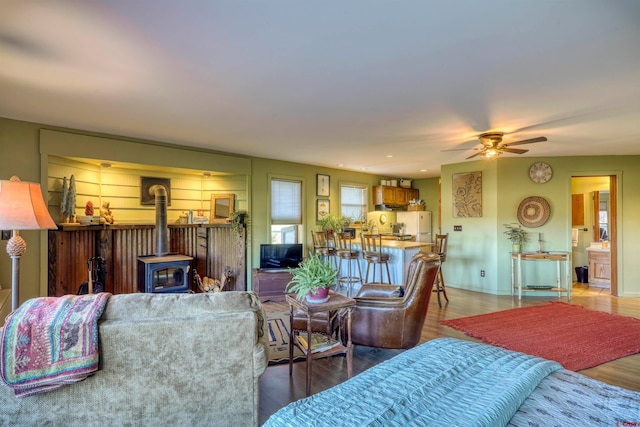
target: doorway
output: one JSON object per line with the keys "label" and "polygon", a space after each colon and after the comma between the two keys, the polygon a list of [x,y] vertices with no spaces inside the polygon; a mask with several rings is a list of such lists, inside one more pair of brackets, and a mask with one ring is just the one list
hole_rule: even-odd
{"label": "doorway", "polygon": [[617,213],[618,208],[617,187],[617,175],[586,175],[572,177],[571,185],[572,191],[572,247],[574,267],[588,266],[589,286],[594,287],[609,288],[611,295],[618,296],[617,251],[617,238],[618,234]]}

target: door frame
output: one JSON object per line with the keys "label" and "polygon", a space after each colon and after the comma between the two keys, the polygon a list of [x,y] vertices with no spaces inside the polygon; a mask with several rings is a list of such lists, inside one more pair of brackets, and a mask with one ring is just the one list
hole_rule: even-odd
{"label": "door frame", "polygon": [[[620,243],[621,229],[619,232],[618,221],[618,213],[620,209],[621,202],[618,197],[619,191],[619,187],[621,183],[621,172],[608,172],[584,173],[572,173],[571,178],[600,177],[609,177],[610,214],[609,223],[609,244],[610,250],[611,278],[610,293],[614,296],[618,296],[618,284],[619,278],[618,271],[618,250]],[[571,220],[571,212],[569,212],[569,220]],[[589,206],[593,205],[590,202]]]}

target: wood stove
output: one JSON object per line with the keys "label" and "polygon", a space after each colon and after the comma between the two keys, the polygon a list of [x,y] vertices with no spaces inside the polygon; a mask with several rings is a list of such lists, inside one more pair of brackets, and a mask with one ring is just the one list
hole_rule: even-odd
{"label": "wood stove", "polygon": [[185,255],[175,254],[170,254],[163,256],[156,256],[154,255],[138,257],[138,291],[148,293],[183,293],[189,291],[189,276],[190,262],[193,258]]}
{"label": "wood stove", "polygon": [[167,192],[165,187],[161,185],[154,185],[148,191],[155,196],[156,214],[156,254],[138,257],[138,291],[146,293],[183,293],[189,291],[189,275],[190,263],[193,258],[189,256],[168,252],[169,241],[167,221]]}

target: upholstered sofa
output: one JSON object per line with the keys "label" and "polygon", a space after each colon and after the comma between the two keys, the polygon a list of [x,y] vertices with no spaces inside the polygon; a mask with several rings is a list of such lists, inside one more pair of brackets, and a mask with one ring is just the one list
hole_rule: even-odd
{"label": "upholstered sofa", "polygon": [[268,351],[263,308],[253,292],[222,292],[198,294],[125,294],[110,296],[99,323],[100,368],[98,372],[82,381],[47,392],[17,399],[12,389],[0,382],[0,425],[40,426],[246,426],[258,424],[258,380],[268,364]]}

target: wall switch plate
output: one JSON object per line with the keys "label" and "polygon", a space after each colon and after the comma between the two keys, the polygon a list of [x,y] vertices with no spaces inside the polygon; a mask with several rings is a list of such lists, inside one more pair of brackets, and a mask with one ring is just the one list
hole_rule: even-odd
{"label": "wall switch plate", "polygon": [[485,277],[485,270],[481,270],[480,272],[480,276],[483,277]]}
{"label": "wall switch plate", "polygon": [[462,231],[462,226],[460,225],[454,225],[454,231]]}

